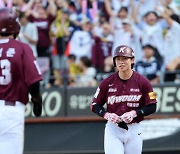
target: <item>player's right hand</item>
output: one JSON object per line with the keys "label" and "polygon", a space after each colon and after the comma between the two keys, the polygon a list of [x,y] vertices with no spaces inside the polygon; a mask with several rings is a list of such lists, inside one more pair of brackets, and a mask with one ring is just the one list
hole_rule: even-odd
{"label": "player's right hand", "polygon": [[106,112],[104,116],[105,119],[115,124],[122,122],[121,118],[119,117],[121,116],[116,115],[118,114]]}

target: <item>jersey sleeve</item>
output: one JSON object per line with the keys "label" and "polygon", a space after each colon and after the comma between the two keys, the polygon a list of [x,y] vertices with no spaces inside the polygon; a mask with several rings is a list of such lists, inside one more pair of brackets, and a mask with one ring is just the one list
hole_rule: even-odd
{"label": "jersey sleeve", "polygon": [[149,80],[144,80],[143,85],[143,99],[145,106],[151,104],[156,103],[157,102],[156,97],[156,95],[154,91],[153,90],[151,83],[150,84]]}
{"label": "jersey sleeve", "polygon": [[106,84],[102,81],[100,85],[96,90],[95,94],[94,95],[93,102],[99,104],[104,105],[106,102],[106,97],[107,99],[106,92],[107,94],[106,89]]}
{"label": "jersey sleeve", "polygon": [[32,85],[34,83],[42,80],[42,78],[40,68],[38,65],[38,64],[34,56],[33,57],[33,52],[31,48],[28,45],[24,44],[23,45],[23,65],[24,75],[25,81],[28,87]]}

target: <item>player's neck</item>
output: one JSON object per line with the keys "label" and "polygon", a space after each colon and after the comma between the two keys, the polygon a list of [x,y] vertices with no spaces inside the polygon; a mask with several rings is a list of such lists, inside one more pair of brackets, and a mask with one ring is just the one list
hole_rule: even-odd
{"label": "player's neck", "polygon": [[6,39],[13,38],[13,35],[9,35],[11,36],[0,36],[0,39]]}
{"label": "player's neck", "polygon": [[118,74],[120,78],[120,79],[124,80],[128,80],[132,75],[133,74],[133,70],[128,70],[130,71],[121,71],[120,73],[120,70]]}

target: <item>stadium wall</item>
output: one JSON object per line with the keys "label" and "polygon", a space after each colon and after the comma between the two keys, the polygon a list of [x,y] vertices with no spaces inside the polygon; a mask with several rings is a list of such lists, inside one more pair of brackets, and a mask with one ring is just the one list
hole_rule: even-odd
{"label": "stadium wall", "polygon": [[[26,108],[25,141],[24,154],[67,154],[89,154],[93,153],[99,154],[103,154],[103,139],[105,123],[103,119],[98,117],[90,111],[89,106],[95,92],[96,88],[67,88],[60,88],[42,89],[43,102],[44,106],[43,113],[40,118],[35,118],[32,112],[32,107],[30,103],[29,103]],[[145,123],[143,124],[146,133],[150,130],[155,131],[160,134],[161,131],[167,131],[166,135],[161,135],[144,140],[143,150],[143,154],[162,154],[160,153],[167,154],[169,153],[174,154],[180,153],[180,127],[179,122],[180,114],[180,85],[173,84],[169,85],[159,85],[153,87],[155,91],[157,96],[158,104],[157,112],[153,116],[149,116],[146,120],[154,128],[150,127]],[[174,119],[169,121],[153,121],[153,119],[166,119]],[[164,127],[169,128],[164,130]],[[155,127],[158,130],[154,130]],[[177,125],[172,125],[175,123]]]}

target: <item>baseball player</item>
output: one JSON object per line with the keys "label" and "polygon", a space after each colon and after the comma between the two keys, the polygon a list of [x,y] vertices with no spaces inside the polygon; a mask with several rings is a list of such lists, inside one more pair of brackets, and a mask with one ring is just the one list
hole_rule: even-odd
{"label": "baseball player", "polygon": [[42,111],[42,99],[40,93],[39,87],[39,83],[42,79],[40,71],[34,56],[31,48],[27,45],[19,41],[15,40],[19,32],[20,28],[17,17],[16,13],[12,9],[6,8],[1,8],[0,11],[0,153],[5,154],[22,154],[23,150],[24,142],[23,144],[24,136],[24,118],[25,106],[28,101],[28,94],[30,93],[32,97],[33,107],[33,111],[36,116],[40,116]]}
{"label": "baseball player", "polygon": [[[134,52],[131,47],[125,46],[119,46],[114,50],[113,61],[114,65],[118,71],[102,81],[96,91],[91,107],[92,111],[100,116],[106,118],[107,122],[105,129],[104,142],[105,154],[141,154],[142,150],[142,138],[140,122],[143,120],[144,116],[150,115],[156,111],[156,97],[151,85],[149,81],[144,77],[136,72],[132,70],[134,63]],[[106,102],[107,107],[106,109],[103,107]]]}

